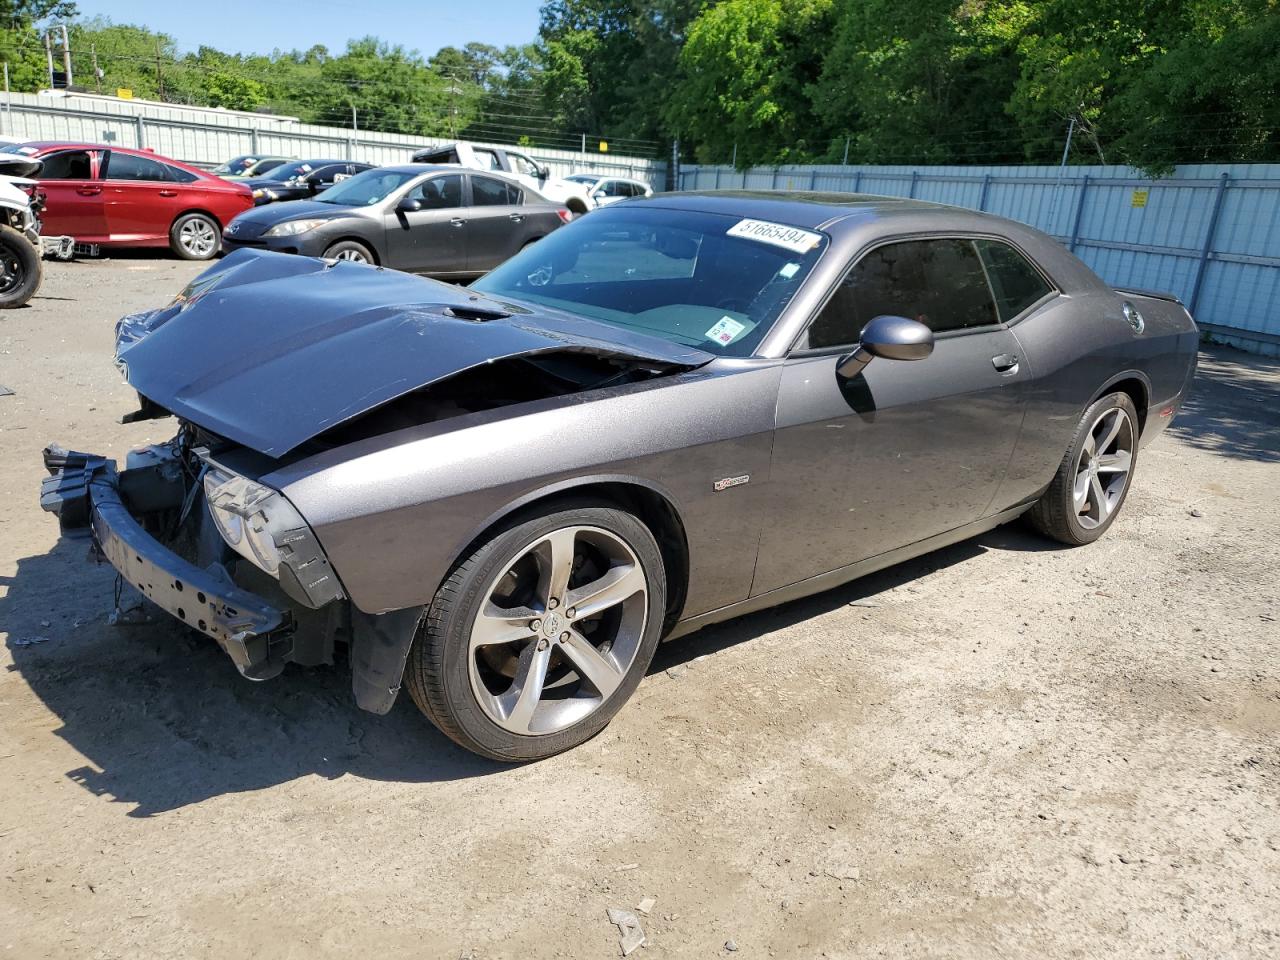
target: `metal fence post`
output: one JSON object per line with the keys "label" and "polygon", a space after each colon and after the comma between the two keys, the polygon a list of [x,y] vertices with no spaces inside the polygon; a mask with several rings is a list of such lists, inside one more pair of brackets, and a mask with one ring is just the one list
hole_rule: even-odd
{"label": "metal fence post", "polygon": [[1229,173],[1223,172],[1220,177],[1210,217],[1197,266],[1189,303],[1189,311],[1194,315],[1196,310],[1209,258],[1212,252],[1212,243],[1223,204],[1225,193],[1230,181]]}
{"label": "metal fence post", "polygon": [[260,154],[258,137],[259,132],[257,127],[250,127],[250,152],[255,155]]}
{"label": "metal fence post", "polygon": [[979,200],[977,207],[978,211],[985,211],[989,188],[992,178],[990,174],[987,174],[983,177]]}
{"label": "metal fence post", "polygon": [[139,150],[145,149],[145,129],[143,116],[140,113],[135,119],[137,146]]}
{"label": "metal fence post", "polygon": [[1085,174],[1082,179],[1077,201],[1073,226],[1068,248],[1073,254],[1077,244],[1081,225],[1085,199],[1090,179],[1089,175]]}
{"label": "metal fence post", "polygon": [[853,189],[852,193],[860,193],[860,189],[862,177],[862,171],[858,169],[855,173]]}
{"label": "metal fence post", "polygon": [[817,173],[816,167],[811,170],[809,190],[814,191],[816,187]]}
{"label": "metal fence post", "polygon": [[716,164],[715,171],[715,179],[713,189],[720,189],[720,166]]}
{"label": "metal fence post", "polygon": [[913,170],[911,178],[911,183],[908,195],[908,199],[914,199],[919,175],[918,170]]}

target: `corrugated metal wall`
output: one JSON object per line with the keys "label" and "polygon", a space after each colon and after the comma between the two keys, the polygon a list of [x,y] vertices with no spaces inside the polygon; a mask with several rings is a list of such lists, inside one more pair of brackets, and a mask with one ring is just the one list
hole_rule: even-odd
{"label": "corrugated metal wall", "polygon": [[1061,178],[1058,166],[806,167],[755,168],[744,172],[727,167],[685,166],[680,171],[680,188],[686,190],[731,189],[827,190],[909,197],[979,209],[1030,224],[1064,242],[1109,284],[1173,292],[1191,307],[1198,322],[1217,338],[1257,353],[1280,356],[1280,164],[1223,164],[1179,166],[1171,177],[1152,181],[1131,168],[1115,166],[1068,167]]}
{"label": "corrugated metal wall", "polygon": [[[71,140],[83,142],[113,142],[122,146],[151,148],[161,155],[200,165],[214,165],[237,155],[259,153],[301,157],[349,159],[376,164],[408,162],[413,151],[445,140],[302,124],[294,118],[205,108],[187,107],[93,95],[52,96],[12,93],[0,106],[0,134],[21,140]],[[615,154],[530,148],[529,152],[560,177],[588,170],[643,179],[659,190],[665,185],[666,163],[649,159]]]}

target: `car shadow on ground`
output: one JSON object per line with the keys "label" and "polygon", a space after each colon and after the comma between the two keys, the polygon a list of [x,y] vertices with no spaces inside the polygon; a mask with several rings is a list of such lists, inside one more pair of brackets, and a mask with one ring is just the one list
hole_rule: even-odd
{"label": "car shadow on ground", "polygon": [[[86,759],[65,774],[93,794],[132,806],[129,816],[148,817],[224,794],[256,790],[310,775],[334,779],[347,775],[392,782],[421,783],[487,776],[508,769],[463,750],[437,731],[403,692],[391,714],[381,717],[359,711],[350,694],[350,674],[344,658],[332,667],[288,668],[282,677],[260,684],[242,678],[216,644],[159,614],[153,622],[125,627],[105,623],[113,602],[114,572],[85,563],[86,541],[63,541],[47,554],[20,559],[15,577],[1,577],[0,620],[8,634],[12,665],[57,720],[52,732]],[[1036,550],[1052,546],[1014,528],[1004,528],[812,597],[707,629],[659,648],[651,672],[752,640],[993,549]],[[27,722],[28,737],[49,735]]]}
{"label": "car shadow on ground", "polygon": [[1191,447],[1227,457],[1272,463],[1280,461],[1280,362],[1250,355],[1225,347],[1208,347],[1201,350],[1196,378],[1181,410],[1169,428],[1170,435]]}

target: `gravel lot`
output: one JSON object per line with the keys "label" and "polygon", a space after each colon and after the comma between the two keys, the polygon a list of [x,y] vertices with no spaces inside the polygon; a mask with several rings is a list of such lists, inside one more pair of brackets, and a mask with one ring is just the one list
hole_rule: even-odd
{"label": "gravel lot", "polygon": [[1169,433],[1144,452],[1124,514],[1106,538],[1088,549],[1060,550],[1012,526],[808,600],[707,631],[665,647],[635,699],[600,737],[568,755],[527,767],[495,766],[456,749],[403,699],[386,718],[353,707],[346,668],[290,670],[265,685],[245,682],[213,643],[168,624],[108,627],[113,575],[85,563],[84,542],[57,544],[56,522],[36,507],[41,447],[49,440],[110,455],[171,434],[170,421],[119,425],[134,399],[109,361],[113,322],[123,313],[164,302],[199,268],[150,256],[52,266],[32,307],[0,316],[0,418],[0,945],[7,957],[618,957],[607,909],[657,900],[643,922],[647,958],[724,956],[728,940],[742,957],[1256,957],[1280,953],[1280,363],[1215,349],[1203,354],[1194,398]]}

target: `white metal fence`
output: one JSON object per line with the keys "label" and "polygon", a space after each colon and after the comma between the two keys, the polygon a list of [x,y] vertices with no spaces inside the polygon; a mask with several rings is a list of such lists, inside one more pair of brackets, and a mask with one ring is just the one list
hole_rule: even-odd
{"label": "white metal fence", "polygon": [[[415,150],[447,142],[443,139],[302,124],[295,118],[245,112],[173,105],[85,94],[55,95],[11,93],[0,107],[0,134],[20,140],[65,140],[151,149],[164,156],[203,166],[220,163],[231,157],[246,154],[272,154],[305,158],[348,159],[381,165],[408,161]],[[609,153],[528,148],[528,152],[559,176],[588,171],[633,177],[661,189],[665,184],[666,163],[650,159]]]}
{"label": "white metal fence", "polygon": [[682,166],[679,175],[680,190],[755,189],[834,191],[906,197],[970,207],[1024,222],[1056,237],[1108,282],[1116,286],[1161,290],[1177,294],[1193,312],[1198,323],[1219,339],[1253,352],[1280,357],[1280,164],[1203,164],[1177,167],[1171,176],[1153,180],[1123,166],[1016,166],[803,166],[759,167],[743,171],[724,166]]}

